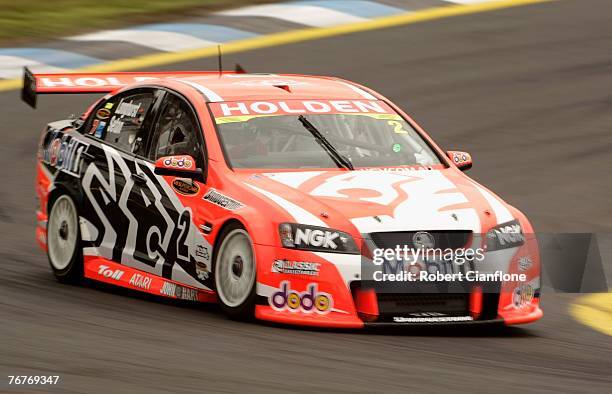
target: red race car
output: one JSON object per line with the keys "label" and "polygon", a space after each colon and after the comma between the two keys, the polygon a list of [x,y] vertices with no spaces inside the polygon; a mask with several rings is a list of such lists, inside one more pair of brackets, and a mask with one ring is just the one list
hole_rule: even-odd
{"label": "red race car", "polygon": [[78,282],[82,277],[166,297],[203,302],[217,302],[231,318],[251,318],[309,326],[359,328],[369,325],[393,325],[498,322],[514,324],[531,322],[541,318],[539,250],[526,216],[462,173],[473,165],[469,154],[455,151],[443,152],[411,118],[383,96],[363,86],[338,78],[295,75],[195,72],[72,74],[32,74],[26,69],[22,98],[34,108],[38,93],[107,93],[78,118],[49,123],[42,135],[38,151],[36,193],[39,201],[36,235],[59,282]]}

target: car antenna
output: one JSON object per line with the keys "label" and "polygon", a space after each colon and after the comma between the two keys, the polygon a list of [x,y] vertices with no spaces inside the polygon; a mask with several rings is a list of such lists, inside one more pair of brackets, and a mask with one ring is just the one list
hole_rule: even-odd
{"label": "car antenna", "polygon": [[219,77],[221,77],[222,73],[222,58],[221,45],[218,45],[218,65]]}

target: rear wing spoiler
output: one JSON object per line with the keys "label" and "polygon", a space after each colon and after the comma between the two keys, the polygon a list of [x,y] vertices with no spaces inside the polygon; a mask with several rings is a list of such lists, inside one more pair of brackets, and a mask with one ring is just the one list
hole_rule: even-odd
{"label": "rear wing spoiler", "polygon": [[[107,93],[128,85],[144,81],[159,79],[189,77],[207,75],[219,75],[219,71],[205,71],[191,72],[187,71],[169,72],[127,72],[105,73],[48,73],[34,74],[26,67],[24,70],[24,78],[21,96],[22,100],[33,108],[36,108],[37,98],[37,94],[63,94],[86,93]],[[234,74],[234,72],[230,72],[224,71],[223,74]]]}

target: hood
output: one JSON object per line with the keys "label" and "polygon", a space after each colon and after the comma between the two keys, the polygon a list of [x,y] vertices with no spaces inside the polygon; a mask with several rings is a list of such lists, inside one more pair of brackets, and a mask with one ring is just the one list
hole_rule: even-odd
{"label": "hood", "polygon": [[334,228],[352,233],[357,232],[361,234],[376,232],[434,230],[467,230],[477,233],[484,232],[497,224],[512,220],[513,216],[508,206],[496,196],[460,172],[453,169],[431,170],[405,170],[397,171],[369,170],[365,171],[310,171],[266,172],[244,175],[243,183],[247,188],[278,206],[294,222]]}

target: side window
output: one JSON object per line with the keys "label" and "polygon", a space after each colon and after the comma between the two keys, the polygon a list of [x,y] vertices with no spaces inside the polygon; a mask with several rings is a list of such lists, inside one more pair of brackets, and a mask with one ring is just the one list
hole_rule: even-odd
{"label": "side window", "polygon": [[137,154],[143,155],[146,141],[146,131],[144,128],[145,119],[155,99],[154,93],[148,91],[117,96],[112,98],[105,102],[93,113],[94,118],[89,129],[89,133],[120,149]]}
{"label": "side window", "polygon": [[153,134],[149,154],[149,158],[155,161],[160,157],[174,155],[191,155],[196,161],[197,167],[204,168],[204,161],[202,155],[202,147],[197,134],[200,132],[197,124],[197,120],[192,110],[185,101],[171,94],[167,94],[165,101],[162,105],[158,122]]}

